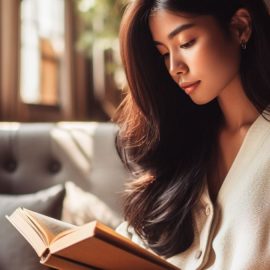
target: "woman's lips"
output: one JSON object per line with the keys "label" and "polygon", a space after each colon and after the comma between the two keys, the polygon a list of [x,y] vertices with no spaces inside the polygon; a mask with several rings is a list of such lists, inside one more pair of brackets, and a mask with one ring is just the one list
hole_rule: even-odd
{"label": "woman's lips", "polygon": [[193,92],[197,87],[200,83],[202,81],[198,81],[194,82],[184,82],[179,84],[182,89],[187,93],[185,94],[191,94],[191,92]]}

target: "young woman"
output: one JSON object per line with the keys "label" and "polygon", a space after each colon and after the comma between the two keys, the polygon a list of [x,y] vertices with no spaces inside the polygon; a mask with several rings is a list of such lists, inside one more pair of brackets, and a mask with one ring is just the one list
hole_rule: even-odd
{"label": "young woman", "polygon": [[121,24],[120,35],[122,57],[128,81],[128,88],[125,100],[119,108],[117,119],[120,128],[116,143],[120,156],[134,177],[127,187],[125,201],[125,222],[118,228],[119,232],[163,256],[183,270],[204,269],[227,270],[270,270],[270,264],[270,62],[270,19],[266,4],[260,0],[133,0],[128,6]]}

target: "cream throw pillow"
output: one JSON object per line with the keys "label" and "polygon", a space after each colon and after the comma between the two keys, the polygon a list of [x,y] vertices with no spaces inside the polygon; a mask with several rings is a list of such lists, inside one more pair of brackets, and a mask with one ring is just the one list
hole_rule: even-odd
{"label": "cream throw pillow", "polygon": [[65,194],[65,190],[63,185],[58,185],[30,194],[13,195],[5,194],[0,194],[0,270],[46,270],[50,268],[44,266],[39,263],[39,259],[34,250],[18,231],[15,229],[5,217],[5,215],[10,215],[17,207],[24,207],[29,209],[54,218],[60,219],[62,210],[63,201]]}
{"label": "cream throw pillow", "polygon": [[109,226],[114,229],[122,222],[121,218],[107,205],[103,201],[93,194],[88,192],[84,191],[72,182],[66,182],[65,186],[66,190],[66,196],[64,200],[62,215],[62,220],[71,223],[75,225],[81,225],[89,222],[94,220],[98,220],[104,224]]}

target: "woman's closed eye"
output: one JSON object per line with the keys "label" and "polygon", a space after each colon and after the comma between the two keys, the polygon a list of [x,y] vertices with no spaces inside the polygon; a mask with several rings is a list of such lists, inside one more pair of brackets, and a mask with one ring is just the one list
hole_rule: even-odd
{"label": "woman's closed eye", "polygon": [[[179,46],[181,49],[186,49],[190,48],[195,44],[196,40],[197,39],[194,39],[190,40],[190,41],[183,44]],[[169,52],[165,52],[167,53],[161,53],[162,58],[165,59],[169,57]]]}
{"label": "woman's closed eye", "polygon": [[180,48],[185,49],[187,49],[191,47],[195,44],[196,40],[197,39],[193,39],[188,42],[181,45],[180,44]]}

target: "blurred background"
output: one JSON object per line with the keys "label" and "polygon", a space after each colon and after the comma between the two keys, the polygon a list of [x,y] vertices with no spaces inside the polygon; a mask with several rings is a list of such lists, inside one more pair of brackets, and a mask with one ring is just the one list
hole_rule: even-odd
{"label": "blurred background", "polygon": [[119,24],[126,1],[122,0],[0,0],[0,121],[40,122],[45,121],[107,121],[112,117],[122,98],[122,90],[125,83],[125,77],[120,63],[118,41],[117,37]]}

